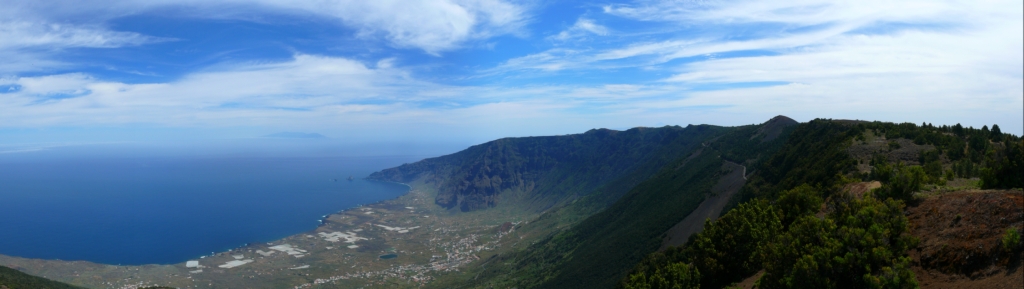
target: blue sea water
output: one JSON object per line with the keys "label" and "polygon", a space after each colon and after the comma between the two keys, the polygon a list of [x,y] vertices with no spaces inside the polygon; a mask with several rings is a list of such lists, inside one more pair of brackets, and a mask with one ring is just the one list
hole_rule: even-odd
{"label": "blue sea water", "polygon": [[335,157],[174,156],[94,157],[11,158],[0,155],[0,254],[30,258],[82,260],[108,264],[171,264],[238,247],[248,243],[267,242],[316,228],[322,216],[359,205],[395,198],[406,193],[409,188],[400,184],[376,182],[361,179],[374,171],[418,160],[422,156]]}

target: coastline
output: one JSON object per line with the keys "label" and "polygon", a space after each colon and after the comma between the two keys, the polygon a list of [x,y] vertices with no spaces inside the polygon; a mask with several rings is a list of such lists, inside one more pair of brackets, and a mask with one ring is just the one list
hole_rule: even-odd
{"label": "coastline", "polygon": [[160,265],[119,266],[79,261],[47,260],[0,256],[0,264],[13,267],[27,273],[90,288],[138,289],[144,286],[165,286],[181,288],[327,288],[350,288],[379,285],[387,287],[416,288],[473,262],[494,255],[497,251],[525,245],[524,238],[538,237],[531,233],[520,234],[516,229],[522,221],[533,217],[507,210],[490,210],[467,213],[453,213],[434,204],[435,191],[420,179],[410,183],[401,183],[410,189],[397,197],[347,208],[320,218],[316,228],[264,243],[251,243],[241,247],[220,252],[184,263]]}
{"label": "coastline", "polygon": [[[316,229],[312,230],[314,231],[319,228],[326,225],[331,216],[343,214],[351,210],[357,209],[361,207],[366,206],[382,203],[391,200],[395,200],[407,195],[413,190],[412,186],[405,183],[375,180],[368,179],[363,177],[362,180],[375,182],[399,184],[403,185],[407,187],[407,191],[404,193],[396,197],[391,199],[387,199],[368,204],[357,204],[356,206],[344,209],[322,216]],[[238,248],[246,247],[248,244],[246,244]],[[287,238],[298,234],[290,235]],[[167,265],[173,265],[172,263]]]}
{"label": "coastline", "polygon": [[[143,269],[152,270],[169,271],[173,268],[183,268],[188,261],[168,264],[160,264],[154,263],[150,264],[128,265],[99,263],[85,260],[73,260],[51,259],[29,258],[0,254],[0,265],[12,268],[34,275],[74,284],[78,282],[74,278],[68,279],[59,271],[71,270],[75,276],[81,276],[82,268],[86,271],[103,272],[97,275],[117,274],[118,269],[126,272]],[[376,180],[361,178],[361,180],[374,182],[400,184],[407,187],[405,192],[396,197],[365,204],[358,204],[323,216],[318,220],[319,224],[315,228],[286,236],[267,242],[251,242],[226,250],[193,257],[188,260],[202,260],[210,257],[226,255],[255,246],[262,244],[277,243],[287,239],[307,235],[329,225],[329,220],[333,217],[343,215],[368,206],[382,205],[388,202],[397,200],[408,195],[414,190],[412,186],[405,183]],[[159,284],[157,283],[149,283],[145,284],[126,284],[120,288],[135,288]]]}

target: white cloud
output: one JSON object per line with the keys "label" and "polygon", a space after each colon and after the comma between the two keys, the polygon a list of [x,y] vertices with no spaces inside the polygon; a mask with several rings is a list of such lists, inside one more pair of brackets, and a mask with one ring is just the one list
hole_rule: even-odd
{"label": "white cloud", "polygon": [[566,41],[576,39],[583,38],[590,34],[602,36],[606,36],[610,33],[607,27],[600,25],[589,19],[581,17],[574,23],[574,25],[567,29],[562,31],[558,34],[548,37],[551,39],[562,41]]}
{"label": "white cloud", "polygon": [[171,40],[163,38],[153,37],[131,32],[111,31],[99,25],[87,24],[59,24],[52,22],[11,20],[0,16],[0,58],[4,59],[0,64],[0,75],[18,73],[44,71],[50,69],[66,67],[70,64],[57,60],[54,56],[64,49],[80,47],[91,48],[111,48],[140,45]]}
{"label": "white cloud", "polygon": [[290,61],[275,63],[254,63],[191,74],[177,81],[165,83],[131,84],[101,80],[82,74],[68,74],[0,79],[0,85],[18,85],[19,91],[0,93],[0,128],[67,127],[111,127],[143,125],[204,130],[244,127],[256,127],[274,131],[312,131],[354,139],[373,139],[384,133],[405,135],[409,138],[435,138],[440,135],[479,141],[508,136],[574,133],[595,127],[622,127],[657,123],[654,118],[665,114],[647,114],[635,104],[622,104],[621,99],[652,100],[667,92],[664,88],[621,84],[586,86],[529,86],[525,87],[481,86],[449,86],[420,81],[401,68],[378,64],[374,69],[351,59],[299,54]]}
{"label": "white cloud", "polygon": [[55,49],[73,47],[108,48],[139,45],[164,40],[159,38],[142,35],[137,33],[112,31],[98,27],[87,27],[79,25],[66,25],[51,23],[15,22],[0,22],[0,40],[0,49],[12,49],[32,47],[41,47],[45,49]]}
{"label": "white cloud", "polygon": [[[41,22],[45,28],[66,19],[86,19],[92,26],[111,19],[163,8],[187,8],[190,17],[261,19],[256,15],[275,14],[311,15],[335,20],[357,29],[366,37],[381,36],[396,47],[421,49],[432,54],[458,49],[468,41],[487,38],[508,33],[521,34],[521,29],[528,17],[525,6],[502,0],[433,0],[411,1],[389,0],[365,1],[353,0],[301,1],[266,0],[247,1],[237,0],[207,1],[195,0],[124,0],[120,1],[49,1],[34,4],[14,3],[4,12],[0,12],[0,19],[9,22]],[[64,25],[66,31],[58,31],[52,38],[63,39],[62,43],[72,42],[87,45],[112,45],[138,42],[140,36],[130,33],[68,27]],[[39,35],[38,29],[22,30],[18,33]],[[44,44],[46,39],[26,39]]]}
{"label": "white cloud", "polygon": [[445,0],[411,1],[385,0],[376,1],[339,0],[308,3],[292,1],[260,1],[268,6],[299,10],[304,12],[338,19],[350,26],[360,29],[364,35],[371,36],[380,33],[395,46],[402,47],[418,48],[432,54],[436,54],[458,48],[466,41],[486,38],[496,35],[517,32],[525,19],[525,11],[523,7],[499,0]]}
{"label": "white cloud", "polygon": [[[1024,22],[1020,11],[1024,8],[1020,1],[831,1],[800,0],[796,1],[641,1],[631,5],[612,5],[604,7],[605,13],[631,19],[658,23],[649,32],[663,37],[651,37],[642,33],[631,42],[599,49],[565,46],[509,60],[487,73],[504,73],[537,70],[553,74],[567,69],[575,73],[612,68],[656,69],[678,72],[669,77],[646,85],[648,92],[677,96],[634,100],[620,108],[624,111],[651,111],[659,108],[716,107],[738,118],[756,117],[749,122],[776,114],[785,114],[805,120],[816,117],[875,119],[880,120],[970,124],[978,126],[995,122],[1018,133],[1024,130],[1020,123],[1024,81]],[[701,33],[688,34],[666,29],[663,25],[698,28]],[[786,85],[746,88],[748,83],[790,83]],[[755,56],[719,55],[753,51]],[[716,90],[701,90],[708,85],[716,86]]]}
{"label": "white cloud", "polygon": [[[71,74],[9,79],[5,82],[21,86],[17,92],[0,94],[5,125],[12,126],[67,125],[79,123],[107,124],[130,123],[157,123],[169,125],[201,124],[207,125],[215,119],[236,119],[254,111],[270,111],[269,115],[280,115],[279,111],[314,110],[369,98],[378,98],[389,89],[401,91],[404,85],[416,85],[415,81],[402,80],[401,74],[386,68],[370,69],[357,62],[341,58],[331,58],[298,54],[292,62],[242,65],[229,70],[195,73],[173,83],[131,84],[98,80],[81,74]],[[53,98],[57,94],[69,96]]]}
{"label": "white cloud", "polygon": [[902,21],[906,22],[933,21],[937,18],[947,18],[943,22],[959,21],[958,17],[978,11],[991,12],[1000,7],[1007,8],[997,1],[936,1],[926,0],[892,1],[876,0],[854,1],[799,0],[789,1],[763,1],[751,0],[729,1],[704,1],[677,0],[673,1],[640,1],[634,5],[608,5],[603,7],[604,13],[646,21],[666,21],[690,23],[711,23],[724,24],[747,23],[783,23],[808,26],[838,22],[853,23],[866,23],[878,21]]}
{"label": "white cloud", "polygon": [[[421,136],[478,134],[480,140],[506,136],[571,133],[595,127],[625,127],[641,125],[703,123],[730,125],[757,123],[782,113],[802,121],[822,117],[967,124],[977,126],[998,122],[1005,131],[1020,133],[1024,90],[1024,22],[1020,14],[1022,2],[854,2],[804,1],[763,3],[755,1],[697,3],[664,1],[606,7],[607,14],[663,24],[648,31],[624,33],[581,17],[568,29],[548,39],[562,40],[551,49],[506,61],[498,67],[481,71],[488,76],[547,77],[545,83],[560,83],[566,74],[597,75],[605,68],[658,69],[672,76],[649,81],[579,85],[501,85],[453,86],[422,81],[392,57],[364,63],[347,58],[297,54],[290,62],[248,63],[193,73],[169,83],[129,84],[70,74],[0,79],[0,85],[16,84],[20,90],[0,94],[0,127],[95,126],[141,124],[174,127],[262,127],[350,136],[373,136],[389,130]],[[109,18],[172,4],[193,7],[210,17],[236,17],[247,12],[213,7],[240,7],[330,18],[363,31],[363,37],[386,39],[392,46],[414,48],[438,55],[491,36],[518,32],[527,17],[524,6],[502,1],[422,1],[413,3],[330,1],[297,3],[265,0],[252,5],[234,1],[116,2],[109,7],[50,13],[57,16],[96,12]],[[34,40],[21,40],[8,46],[53,45],[101,47],[139,44],[142,36],[105,31],[100,24],[83,24]],[[611,34],[613,29],[618,40],[574,46],[583,37]],[[663,27],[700,27],[705,33],[689,35]],[[729,84],[777,82],[784,85],[740,88]],[[739,51],[760,51],[760,56],[712,56]],[[31,65],[12,61],[0,63],[0,69]],[[23,23],[51,23],[29,19]],[[215,15],[221,10],[236,14]]]}
{"label": "white cloud", "polygon": [[[165,83],[131,84],[99,80],[83,74],[70,74],[0,79],[0,85],[18,85],[20,90],[0,94],[0,127],[100,126],[142,124],[176,127],[221,127],[244,126],[287,127],[317,127],[327,129],[371,124],[372,130],[380,130],[384,126],[414,126],[429,123],[456,123],[462,125],[477,123],[471,120],[481,113],[489,113],[498,119],[521,119],[547,107],[565,106],[538,102],[535,95],[551,95],[548,88],[512,90],[496,87],[459,87],[439,85],[410,78],[407,71],[381,64],[371,68],[350,59],[298,54],[293,60],[279,63],[255,63],[191,74],[177,81]],[[508,108],[503,114],[494,114],[496,106]]]}

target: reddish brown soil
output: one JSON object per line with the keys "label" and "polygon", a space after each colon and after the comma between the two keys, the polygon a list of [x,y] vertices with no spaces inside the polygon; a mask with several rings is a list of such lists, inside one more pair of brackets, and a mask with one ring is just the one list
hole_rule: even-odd
{"label": "reddish brown soil", "polygon": [[1008,289],[1018,289],[1024,287],[1024,273],[1019,266],[1008,269],[1004,268],[993,272],[989,275],[973,278],[975,279],[961,275],[951,275],[932,270],[928,270],[921,267],[912,267],[921,288],[928,289],[970,289],[975,288]]}
{"label": "reddish brown soil", "polygon": [[914,269],[922,288],[1021,288],[1024,283],[1021,267],[1022,254],[1020,250],[1012,253],[1004,251],[1000,241],[1009,227],[1024,229],[1024,194],[1020,191],[961,191],[928,197],[906,208],[911,234],[920,239],[919,248],[910,252],[915,264]]}

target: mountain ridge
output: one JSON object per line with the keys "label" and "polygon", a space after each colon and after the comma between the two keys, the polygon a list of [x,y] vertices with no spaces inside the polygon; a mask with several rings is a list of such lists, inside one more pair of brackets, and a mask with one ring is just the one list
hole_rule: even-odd
{"label": "mountain ridge", "polygon": [[[635,128],[624,131],[605,129],[593,129],[581,134],[541,137],[504,138],[471,147],[459,152],[373,173],[367,179],[408,183],[414,179],[423,178],[437,188],[436,204],[447,209],[457,209],[464,212],[496,207],[504,199],[518,198],[533,211],[538,212],[546,210],[558,204],[578,199],[605,183],[631,171],[638,165],[656,158],[680,153],[661,150],[684,137],[694,137],[711,126],[667,126],[659,128]],[[580,179],[574,177],[585,176]]]}

